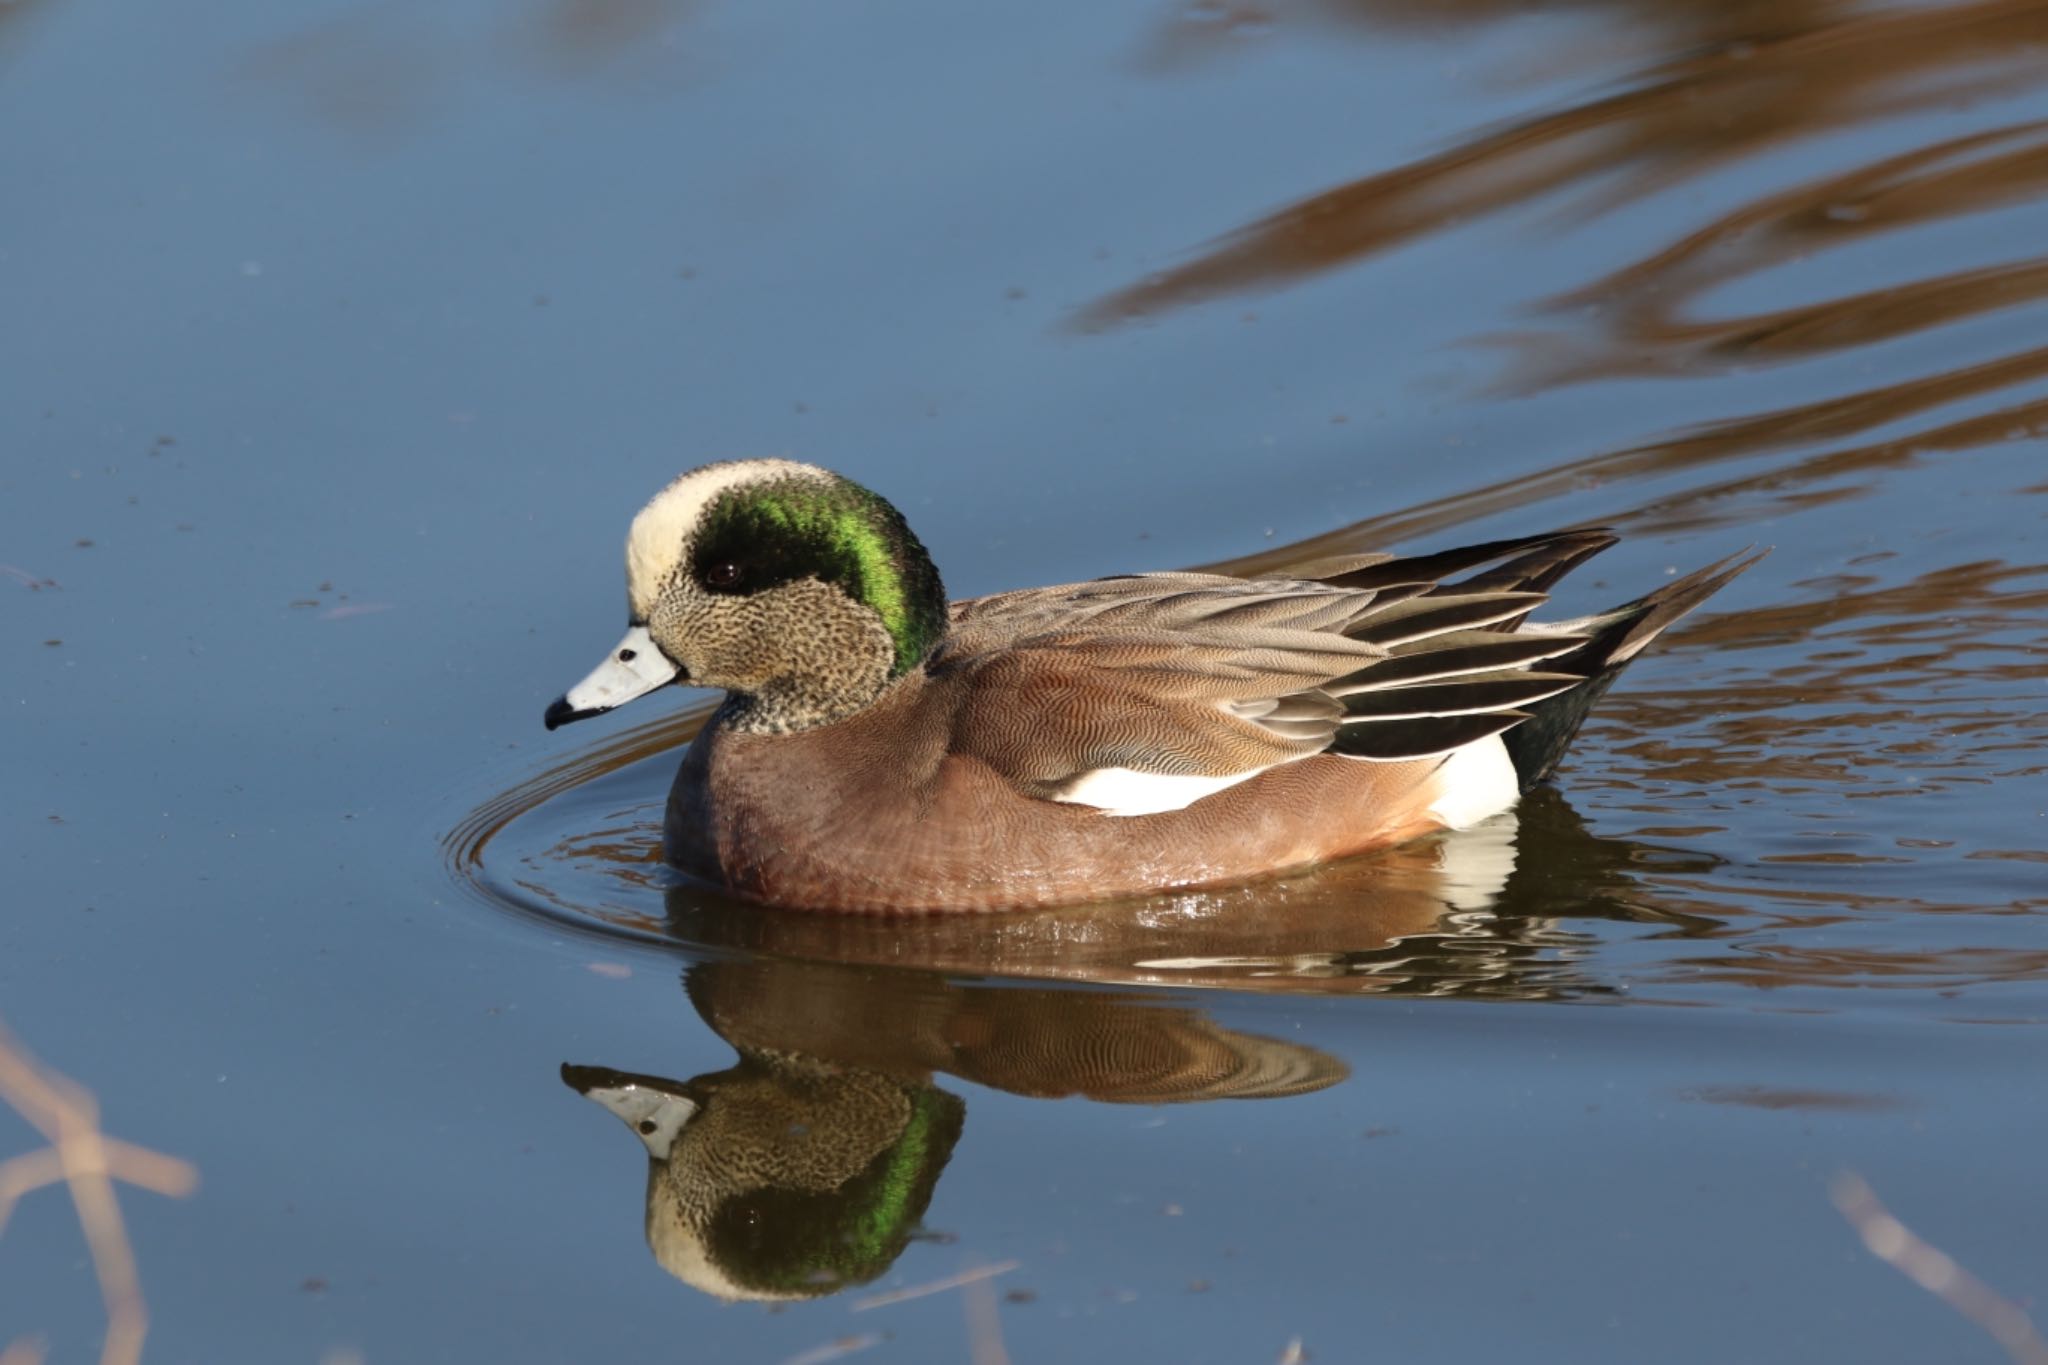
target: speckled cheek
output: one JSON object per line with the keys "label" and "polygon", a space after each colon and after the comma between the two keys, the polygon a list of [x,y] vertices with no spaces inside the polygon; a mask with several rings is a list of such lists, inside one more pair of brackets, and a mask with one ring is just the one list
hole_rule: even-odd
{"label": "speckled cheek", "polygon": [[677,585],[658,600],[650,622],[650,631],[657,643],[687,669],[692,679],[707,686],[743,689],[757,682],[763,673],[759,628],[747,618],[753,615],[745,599],[713,598],[687,585]]}

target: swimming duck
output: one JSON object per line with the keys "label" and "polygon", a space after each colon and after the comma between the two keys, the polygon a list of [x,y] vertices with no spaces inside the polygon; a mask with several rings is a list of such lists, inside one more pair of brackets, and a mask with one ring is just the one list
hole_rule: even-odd
{"label": "swimming duck", "polygon": [[948,602],[936,567],[895,506],[832,471],[783,459],[719,462],[682,475],[658,492],[631,523],[625,550],[630,628],[603,663],[545,711],[548,729],[599,714],[674,682],[726,690],[726,699],[686,752],[665,808],[664,854],[678,869],[751,899],[794,908],[864,912],[987,910],[1101,900],[1249,880],[1476,823],[1509,807],[1557,763],[1593,703],[1637,652],[1756,559],[1724,559],[1605,613],[1542,625],[1527,619],[1562,575],[1617,540],[1606,528],[1566,530],[1409,557],[1375,554],[1321,562],[1284,577],[1152,572]]}

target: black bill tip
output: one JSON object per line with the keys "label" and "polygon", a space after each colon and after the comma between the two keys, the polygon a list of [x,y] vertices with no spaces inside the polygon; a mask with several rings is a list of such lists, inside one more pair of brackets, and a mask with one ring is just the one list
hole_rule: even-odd
{"label": "black bill tip", "polygon": [[560,1068],[561,1079],[567,1086],[586,1096],[596,1089],[613,1090],[639,1088],[691,1099],[695,1102],[701,1098],[694,1093],[693,1084],[647,1074],[622,1071],[606,1067],[564,1062]]}
{"label": "black bill tip", "polygon": [[578,709],[573,707],[565,695],[558,698],[547,707],[543,718],[545,727],[548,731],[552,731],[565,724],[600,714],[607,708]]}
{"label": "black bill tip", "polygon": [[581,1094],[587,1094],[593,1089],[615,1087],[625,1080],[625,1074],[609,1068],[563,1063],[560,1070],[561,1077],[564,1083]]}

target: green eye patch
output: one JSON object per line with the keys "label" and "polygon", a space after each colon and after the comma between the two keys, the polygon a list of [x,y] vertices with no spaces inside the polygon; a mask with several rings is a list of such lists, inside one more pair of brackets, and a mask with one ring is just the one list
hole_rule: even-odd
{"label": "green eye patch", "polygon": [[944,633],[947,618],[944,589],[926,551],[892,506],[869,490],[843,479],[827,484],[793,480],[732,490],[711,507],[693,550],[692,575],[710,592],[746,595],[809,577],[836,585],[877,614],[895,646],[894,676],[920,664]]}

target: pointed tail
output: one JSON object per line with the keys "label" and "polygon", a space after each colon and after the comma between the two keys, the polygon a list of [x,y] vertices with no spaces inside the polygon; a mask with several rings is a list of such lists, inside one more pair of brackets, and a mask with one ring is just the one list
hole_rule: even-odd
{"label": "pointed tail", "polygon": [[1551,629],[1590,637],[1573,652],[1543,663],[1544,670],[1582,675],[1586,682],[1525,708],[1530,718],[1501,735],[1524,793],[1546,777],[1562,757],[1594,705],[1632,659],[1665,630],[1770,552],[1740,552],[1670,583],[1634,601],[1581,620],[1547,624]]}

